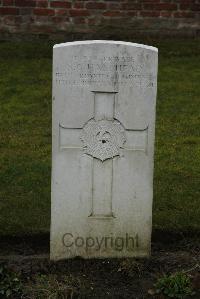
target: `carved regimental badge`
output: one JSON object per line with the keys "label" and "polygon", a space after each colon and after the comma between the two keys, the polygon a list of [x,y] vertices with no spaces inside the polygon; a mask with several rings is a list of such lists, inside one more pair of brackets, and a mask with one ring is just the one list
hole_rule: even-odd
{"label": "carved regimental badge", "polygon": [[84,152],[89,155],[102,161],[120,155],[120,148],[123,148],[123,144],[124,144],[126,140],[125,135],[125,131],[122,125],[116,120],[100,120],[96,121],[95,119],[90,119],[83,128],[81,136],[83,143]]}

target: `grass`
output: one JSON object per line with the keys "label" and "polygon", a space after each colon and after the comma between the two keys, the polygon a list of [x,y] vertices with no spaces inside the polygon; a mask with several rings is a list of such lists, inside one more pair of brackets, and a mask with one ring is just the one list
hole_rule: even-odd
{"label": "grass", "polygon": [[[51,81],[52,43],[36,43],[2,42],[0,48],[0,133],[0,235],[16,235],[48,232],[50,224],[50,182],[51,160]],[[153,227],[162,230],[195,231],[200,229],[200,139],[200,40],[167,40],[165,41],[153,41],[148,43],[159,47],[159,66],[157,112],[154,193]]]}

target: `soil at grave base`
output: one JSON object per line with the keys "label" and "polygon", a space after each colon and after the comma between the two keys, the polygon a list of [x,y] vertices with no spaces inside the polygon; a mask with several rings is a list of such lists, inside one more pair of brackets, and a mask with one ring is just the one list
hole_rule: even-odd
{"label": "soil at grave base", "polygon": [[[135,298],[133,299],[152,298],[163,299],[165,297],[147,294],[150,289],[152,291],[153,285],[157,279],[165,273],[172,273],[183,270],[188,271],[195,289],[197,293],[191,298],[200,299],[200,269],[198,265],[200,265],[200,249],[199,242],[188,240],[177,242],[169,242],[165,243],[158,241],[153,243],[152,250],[152,256],[148,259],[120,259],[84,260],[79,258],[55,263],[49,261],[47,240],[43,237],[40,243],[25,240],[18,245],[16,241],[15,245],[7,240],[7,253],[11,255],[1,256],[5,252],[6,240],[4,240],[4,244],[0,241],[1,245],[0,250],[1,259],[8,264],[10,268],[21,273],[24,285],[34,289],[37,284],[36,276],[44,274],[47,280],[54,278],[56,281],[63,282],[65,278],[69,284],[69,288],[74,298]],[[25,298],[40,298],[35,295],[31,297],[22,297]]]}

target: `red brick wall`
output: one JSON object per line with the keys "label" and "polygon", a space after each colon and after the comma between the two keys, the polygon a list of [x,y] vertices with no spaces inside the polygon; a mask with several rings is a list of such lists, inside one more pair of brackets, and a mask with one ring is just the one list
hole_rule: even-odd
{"label": "red brick wall", "polygon": [[0,36],[12,34],[25,34],[46,35],[55,36],[61,34],[66,35],[73,32],[80,33],[95,34],[99,32],[106,34],[114,32],[134,33],[152,33],[173,35],[174,34],[182,34],[197,35],[200,31],[200,0],[93,0],[91,1],[85,0],[0,0]]}

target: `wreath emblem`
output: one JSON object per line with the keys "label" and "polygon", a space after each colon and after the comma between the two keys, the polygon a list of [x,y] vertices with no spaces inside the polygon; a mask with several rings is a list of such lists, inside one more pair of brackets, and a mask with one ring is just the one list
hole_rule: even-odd
{"label": "wreath emblem", "polygon": [[119,121],[115,120],[102,120],[96,121],[95,119],[91,119],[91,120],[87,122],[83,128],[82,133],[80,138],[83,142],[83,148],[85,153],[89,155],[102,161],[115,157],[120,155],[120,150],[123,146],[126,140],[125,135],[125,131],[123,127]]}

